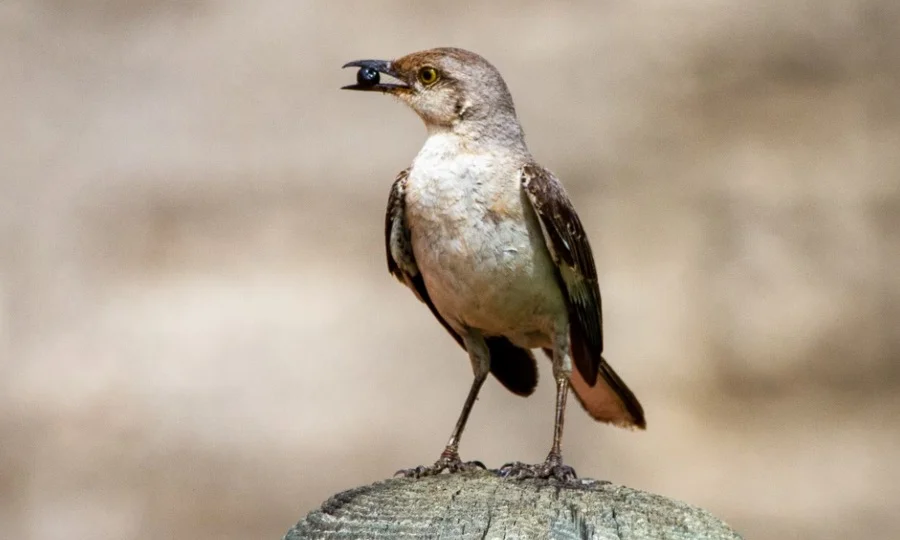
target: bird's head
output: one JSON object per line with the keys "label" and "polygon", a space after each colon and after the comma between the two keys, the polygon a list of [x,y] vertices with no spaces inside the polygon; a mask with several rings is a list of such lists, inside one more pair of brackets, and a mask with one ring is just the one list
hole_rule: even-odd
{"label": "bird's head", "polygon": [[[347,63],[343,67],[358,67],[357,84],[342,87],[349,90],[377,91],[393,95],[405,103],[421,117],[430,131],[465,131],[474,136],[506,135],[521,138],[521,132],[510,93],[501,75],[493,65],[477,54],[457,48],[436,48],[407,55],[392,61],[380,60],[358,60]],[[381,82],[380,74],[389,75],[398,82]]]}

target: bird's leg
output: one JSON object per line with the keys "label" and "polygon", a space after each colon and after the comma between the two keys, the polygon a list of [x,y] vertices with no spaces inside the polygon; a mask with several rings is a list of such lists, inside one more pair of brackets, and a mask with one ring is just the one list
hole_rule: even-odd
{"label": "bird's leg", "polygon": [[564,419],[567,396],[569,385],[569,375],[560,376],[555,370],[554,375],[556,380],[557,390],[554,431],[552,446],[541,471],[541,476],[550,477],[554,477],[561,480],[567,480],[576,478],[576,473],[571,467],[564,465],[562,461],[561,446],[564,424]]}
{"label": "bird's leg", "polygon": [[486,469],[480,461],[462,462],[458,453],[458,446],[469,416],[480,390],[490,371],[490,357],[488,348],[482,336],[471,330],[465,339],[465,344],[470,357],[474,374],[474,379],[460,415],[444,450],[437,461],[430,467],[423,466],[397,471],[397,475],[416,478],[439,474],[445,470],[451,473],[473,470]]}
{"label": "bird's leg", "polygon": [[565,410],[569,385],[569,379],[572,369],[572,361],[569,352],[568,332],[562,334],[558,333],[554,341],[553,356],[553,372],[557,390],[556,397],[554,430],[551,449],[544,463],[532,465],[516,462],[504,465],[499,471],[501,476],[515,478],[555,478],[563,481],[574,480],[577,476],[573,468],[562,463],[561,443],[563,434]]}

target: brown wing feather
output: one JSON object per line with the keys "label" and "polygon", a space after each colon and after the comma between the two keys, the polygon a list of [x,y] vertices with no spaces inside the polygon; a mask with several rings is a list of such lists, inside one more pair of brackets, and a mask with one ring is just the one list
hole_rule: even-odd
{"label": "brown wing feather", "polygon": [[[546,244],[557,267],[557,276],[566,298],[569,311],[569,331],[571,352],[577,372],[571,377],[572,385],[582,405],[595,419],[621,425],[645,426],[643,409],[634,395],[603,358],[602,305],[595,264],[586,233],[561,183],[547,170],[535,164],[524,166],[522,173],[522,185],[539,220]],[[603,384],[598,385],[598,374]]]}
{"label": "brown wing feather", "polygon": [[[388,270],[394,276],[412,290],[459,345],[465,349],[464,340],[439,313],[432,301],[416,264],[405,216],[405,192],[409,169],[399,173],[392,187],[388,202],[385,223],[385,240]],[[537,386],[537,367],[533,356],[530,351],[517,347],[503,337],[492,337],[486,339],[491,359],[491,372],[506,388],[517,395],[529,396]]]}
{"label": "brown wing feather", "polygon": [[560,182],[548,171],[536,165],[528,165],[523,170],[523,185],[534,210],[540,220],[548,247],[555,261],[569,303],[571,332],[585,351],[575,350],[575,342],[572,351],[578,369],[586,381],[593,387],[597,377],[600,359],[603,349],[603,340],[600,293],[593,256],[583,227]]}

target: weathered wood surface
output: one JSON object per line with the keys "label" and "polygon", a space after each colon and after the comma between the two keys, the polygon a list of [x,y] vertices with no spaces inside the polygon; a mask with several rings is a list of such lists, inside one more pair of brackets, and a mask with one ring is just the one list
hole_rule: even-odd
{"label": "weathered wood surface", "polygon": [[706,511],[665,497],[605,482],[583,479],[574,484],[565,484],[549,481],[502,479],[490,471],[429,477],[417,480],[397,478],[343,492],[332,497],[288,532],[283,540],[316,539],[440,538],[445,539],[580,539],[621,540],[650,539],[693,540],[699,539],[720,540],[741,539],[729,526]]}

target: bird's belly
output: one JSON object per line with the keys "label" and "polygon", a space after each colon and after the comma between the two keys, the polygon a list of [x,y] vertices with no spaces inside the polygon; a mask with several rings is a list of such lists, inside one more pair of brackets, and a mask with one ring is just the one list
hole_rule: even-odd
{"label": "bird's belly", "polygon": [[411,228],[414,254],[429,294],[437,309],[448,322],[459,330],[475,328],[485,335],[503,335],[522,347],[550,346],[555,325],[566,312],[565,305],[550,257],[537,222],[529,223],[522,208],[512,208],[513,218],[499,218],[488,209],[483,212],[477,207],[460,208],[453,205],[438,212],[432,212],[425,218],[420,215]]}

